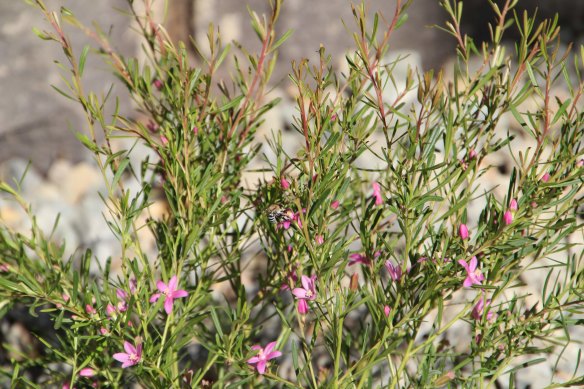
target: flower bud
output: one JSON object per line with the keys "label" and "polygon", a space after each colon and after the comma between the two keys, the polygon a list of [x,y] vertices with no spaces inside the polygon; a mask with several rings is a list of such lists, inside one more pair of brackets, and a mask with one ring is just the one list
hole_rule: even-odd
{"label": "flower bud", "polygon": [[461,238],[461,239],[465,240],[469,238],[469,232],[467,227],[465,224],[461,224],[459,227],[459,235]]}

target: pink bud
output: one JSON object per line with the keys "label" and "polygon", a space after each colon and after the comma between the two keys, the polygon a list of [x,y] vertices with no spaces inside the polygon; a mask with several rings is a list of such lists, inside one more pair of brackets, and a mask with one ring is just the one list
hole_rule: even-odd
{"label": "pink bud", "polygon": [[384,313],[386,317],[388,317],[391,311],[391,308],[387,305],[385,305],[384,308]]}
{"label": "pink bud", "polygon": [[542,182],[547,183],[551,177],[549,173],[547,172],[541,177],[541,181],[544,181]]}
{"label": "pink bud", "polygon": [[193,132],[195,136],[198,135],[199,130],[197,126],[194,126],[192,129]]}
{"label": "pink bud", "polygon": [[331,117],[331,121],[336,121],[337,117],[337,116],[336,114],[332,114]]}
{"label": "pink bud", "polygon": [[111,317],[116,315],[116,311],[115,307],[111,304],[108,303],[106,307],[106,313],[108,317]]}
{"label": "pink bud", "polygon": [[147,127],[150,132],[155,132],[157,131],[159,127],[157,123],[156,123],[151,120],[149,120],[148,124],[147,122]]}
{"label": "pink bud", "polygon": [[154,85],[156,89],[161,90],[163,86],[163,84],[161,80],[157,79],[156,78],[153,82],[153,86]]}
{"label": "pink bud", "polygon": [[509,205],[509,210],[512,211],[517,211],[518,209],[518,205],[516,199],[512,199]]}
{"label": "pink bud", "polygon": [[576,168],[580,168],[584,167],[584,159],[579,160],[576,164]]}
{"label": "pink bud", "polygon": [[92,315],[97,313],[96,311],[91,305],[87,304],[86,303],[85,309],[88,314]]}
{"label": "pink bud", "polygon": [[292,252],[293,248],[293,247],[290,243],[287,248],[288,252]]}
{"label": "pink bud", "polygon": [[331,204],[331,208],[335,210],[339,208],[340,202],[338,200],[334,200]]}
{"label": "pink bud", "polygon": [[507,225],[511,224],[513,220],[513,216],[510,210],[507,210],[504,214],[503,219],[505,224]]}
{"label": "pink bud", "polygon": [[470,150],[468,154],[469,159],[473,159],[476,158],[477,154],[477,153],[474,149],[470,149]]}
{"label": "pink bud", "polygon": [[321,235],[316,235],[315,240],[316,243],[320,245],[324,243],[324,237]]}
{"label": "pink bud", "polygon": [[105,336],[105,335],[109,334],[108,330],[104,327],[101,327],[99,331],[100,331],[100,334]]}
{"label": "pink bud", "polygon": [[290,185],[288,181],[283,177],[282,177],[280,181],[281,185],[281,187],[285,190],[289,189]]}
{"label": "pink bud", "polygon": [[95,375],[96,373],[96,371],[94,369],[90,368],[83,368],[85,369],[81,369],[79,373],[79,376],[84,377],[91,377]]}
{"label": "pink bud", "polygon": [[469,238],[469,232],[467,227],[465,224],[461,224],[459,227],[459,236],[464,240]]}
{"label": "pink bud", "polygon": [[163,145],[167,145],[168,144],[168,140],[164,135],[160,135],[160,138]]}

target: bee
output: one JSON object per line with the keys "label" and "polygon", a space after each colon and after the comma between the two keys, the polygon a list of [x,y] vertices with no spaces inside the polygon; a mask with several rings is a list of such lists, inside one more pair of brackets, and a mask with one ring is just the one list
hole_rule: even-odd
{"label": "bee", "polygon": [[292,220],[294,214],[292,210],[288,208],[284,208],[277,204],[272,204],[267,209],[267,216],[270,223],[275,224],[279,222]]}

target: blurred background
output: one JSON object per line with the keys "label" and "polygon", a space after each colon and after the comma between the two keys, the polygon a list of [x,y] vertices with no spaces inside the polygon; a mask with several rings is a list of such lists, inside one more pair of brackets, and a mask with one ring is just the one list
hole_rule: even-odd
{"label": "blurred background", "polygon": [[[19,0],[1,0],[0,5],[0,119],[0,163],[15,159],[32,160],[34,166],[44,176],[59,158],[75,162],[85,161],[89,156],[73,135],[73,131],[83,131],[84,124],[79,107],[57,94],[50,85],[62,86],[58,67],[52,62],[63,58],[56,44],[40,40],[32,31],[33,27],[45,29],[46,25],[36,10]],[[289,84],[287,77],[292,60],[304,57],[316,59],[316,52],[322,43],[333,57],[333,65],[340,64],[345,52],[353,46],[351,33],[355,28],[349,0],[286,0],[284,4],[278,27],[281,34],[292,28],[294,34],[282,48],[278,65],[272,81],[285,92]],[[154,0],[154,7],[172,37],[186,42],[191,35],[197,43],[204,47],[209,22],[212,22],[221,29],[224,42],[239,41],[246,47],[257,47],[257,38],[250,28],[247,6],[258,13],[268,13],[268,0],[170,0],[165,11],[164,0]],[[432,25],[444,25],[446,17],[437,0],[414,0],[408,11],[409,19],[393,36],[391,48],[396,52],[411,54],[407,61],[424,69],[439,68],[454,56],[454,39]],[[121,12],[128,9],[126,0],[81,1],[77,0],[47,0],[47,6],[57,9],[60,4],[70,9],[83,21],[89,24],[95,21],[105,31],[109,31],[114,47],[127,56],[139,55],[140,45],[137,34],[133,31],[130,18]],[[563,42],[580,43],[584,30],[584,0],[520,0],[518,10],[527,9],[531,14],[537,9],[539,19],[559,14]],[[488,23],[495,18],[487,0],[464,0],[463,31],[479,41],[488,39]],[[106,91],[113,81],[106,66],[94,57],[89,63],[85,74],[86,90]],[[369,13],[380,12],[390,21],[396,0],[365,0]],[[90,41],[86,36],[76,33],[71,35],[79,50]],[[120,103],[124,111],[131,109],[131,101],[122,99]],[[506,38],[511,40],[515,37],[511,32]],[[122,92],[118,84],[116,92]]]}

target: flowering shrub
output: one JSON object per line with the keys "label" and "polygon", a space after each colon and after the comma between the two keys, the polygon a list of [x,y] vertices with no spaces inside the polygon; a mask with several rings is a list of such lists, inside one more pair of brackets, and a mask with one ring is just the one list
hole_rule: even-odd
{"label": "flowering shrub", "polygon": [[[291,79],[296,91],[297,114],[291,126],[304,140],[296,155],[287,154],[280,135],[266,140],[274,155],[256,186],[245,183],[248,166],[260,150],[254,136],[278,100],[268,100],[268,83],[278,48],[289,34],[278,36],[275,29],[282,1],[272,1],[272,14],[262,18],[251,12],[252,25],[262,45],[258,53],[239,53],[231,83],[216,77],[229,51],[213,28],[209,28],[209,53],[199,68],[190,64],[184,44],[171,42],[148,10],[142,15],[133,0],[127,3],[145,41],[145,62],[116,53],[102,32],[85,27],[65,8],[52,13],[41,0],[32,1],[51,27],[38,35],[61,46],[68,61],[61,65],[66,86],[57,91],[82,105],[89,127],[77,137],[93,154],[106,182],[107,223],[121,246],[120,269],[114,272],[109,259],[95,274],[89,267],[99,261],[88,251],[64,257],[64,242],[55,241],[35,223],[34,213],[12,184],[2,183],[0,189],[20,203],[31,219],[31,230],[23,235],[4,227],[0,231],[2,313],[18,304],[50,316],[54,329],[50,337],[38,333],[44,352],[16,360],[2,372],[17,387],[77,386],[128,387],[135,382],[144,387],[373,387],[475,387],[513,381],[522,369],[553,359],[556,367],[573,341],[569,335],[581,319],[584,282],[581,211],[583,180],[583,118],[580,101],[583,87],[579,71],[584,55],[574,57],[575,67],[561,51],[555,20],[536,25],[528,16],[513,15],[514,0],[493,8],[492,41],[479,47],[459,32],[462,5],[447,0],[442,3],[451,18],[444,29],[458,41],[458,62],[443,73],[409,71],[402,88],[393,75],[396,62],[385,60],[393,33],[405,20],[406,3],[399,1],[392,17],[366,20],[364,6],[354,6],[356,50],[346,56],[347,72],[335,73],[323,47],[317,64],[301,60],[292,64]],[[94,38],[97,50],[127,88],[138,109],[149,117],[145,122],[105,112],[104,106],[113,96],[84,91],[82,78],[89,49],[75,52],[64,29],[65,22]],[[503,194],[489,183],[490,156],[505,152],[516,162]],[[133,148],[117,150],[111,145],[122,136],[155,152],[138,167],[129,162]],[[503,124],[515,119],[532,146],[520,149]],[[505,30],[513,26],[522,32],[512,58],[501,41]],[[137,232],[148,228],[156,239],[157,252],[153,257],[143,249]],[[169,212],[162,218],[141,218],[160,194]],[[567,376],[551,374],[550,383],[584,384],[580,368]],[[543,269],[545,276],[540,288],[529,293],[520,288]],[[126,176],[140,182],[139,191],[124,185]],[[552,95],[558,83],[569,92],[564,98]],[[467,334],[452,344],[453,331]],[[30,373],[35,368],[43,372],[33,380]]]}

